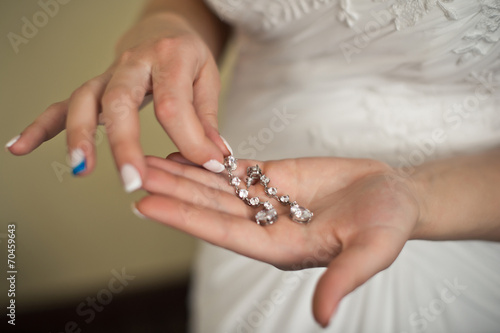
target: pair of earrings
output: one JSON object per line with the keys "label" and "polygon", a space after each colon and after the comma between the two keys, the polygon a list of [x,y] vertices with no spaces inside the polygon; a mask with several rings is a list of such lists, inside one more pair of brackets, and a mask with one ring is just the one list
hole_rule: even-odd
{"label": "pair of earrings", "polygon": [[290,216],[292,220],[298,223],[306,224],[310,222],[313,216],[311,211],[301,206],[295,201],[291,201],[289,195],[278,195],[278,191],[276,187],[269,187],[270,180],[262,171],[258,165],[247,167],[247,176],[245,179],[246,188],[240,188],[242,180],[232,173],[237,169],[237,159],[231,155],[225,158],[224,163],[225,168],[228,174],[229,183],[235,190],[236,195],[247,204],[252,207],[258,208],[260,206],[264,207],[255,216],[255,220],[257,224],[264,226],[273,224],[278,219],[278,214],[276,210],[269,201],[263,201],[257,196],[253,197],[249,197],[249,192],[250,186],[260,183],[264,187],[264,191],[267,196],[276,200],[283,205],[290,207]]}

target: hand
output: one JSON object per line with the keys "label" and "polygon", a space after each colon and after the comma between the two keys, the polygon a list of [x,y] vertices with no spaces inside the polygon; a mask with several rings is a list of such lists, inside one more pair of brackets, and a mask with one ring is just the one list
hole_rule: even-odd
{"label": "hand", "polygon": [[139,142],[139,124],[138,109],[146,94],[153,94],[157,119],[182,153],[191,161],[219,173],[222,168],[223,153],[229,153],[218,133],[217,117],[219,85],[219,76],[217,66],[211,53],[204,42],[180,16],[161,14],[145,19],[127,33],[119,44],[119,48],[123,49],[114,63],[102,74],[86,82],[72,93],[69,99],[52,105],[24,130],[19,139],[8,148],[13,154],[20,155],[28,153],[66,128],[67,132],[67,143],[75,174],[85,175],[91,172],[95,165],[95,146],[93,138],[99,122],[104,124],[118,169],[121,170],[126,190],[132,191],[140,187],[146,173],[146,163]]}
{"label": "hand", "polygon": [[[228,183],[227,177],[213,174],[191,164],[178,153],[165,159],[147,157],[148,177],[143,187],[150,194],[135,204],[136,209],[146,217],[159,221],[216,245],[255,259],[269,263],[281,269],[294,269],[309,268],[311,264],[328,267],[317,286],[314,298],[314,314],[317,321],[325,327],[342,298],[380,271],[388,267],[396,258],[406,242],[416,230],[419,217],[419,208],[412,185],[398,178],[395,170],[378,161],[362,159],[312,158],[264,162],[240,160],[235,174],[243,179],[248,166],[258,164],[271,180],[270,185],[278,188],[278,194],[289,194],[291,199],[315,213],[309,225],[298,224],[288,217],[288,209],[273,199],[269,199],[278,212],[278,220],[272,225],[263,227],[255,224],[254,217],[258,210],[248,206],[235,196],[234,190]],[[266,198],[261,185],[252,188],[261,199]]]}

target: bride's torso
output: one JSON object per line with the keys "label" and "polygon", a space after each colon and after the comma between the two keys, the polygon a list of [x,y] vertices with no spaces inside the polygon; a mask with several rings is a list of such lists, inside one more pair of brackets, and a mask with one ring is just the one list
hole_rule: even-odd
{"label": "bride's torso", "polygon": [[[239,158],[274,159],[303,156],[336,156],[377,158],[407,169],[431,159],[465,151],[489,148],[500,143],[499,76],[500,0],[205,0],[218,14],[236,27],[237,59],[227,98],[222,132]],[[499,244],[478,242],[436,242],[412,241],[407,243],[394,264],[343,299],[328,332],[494,332],[499,328],[500,289]],[[311,296],[322,269],[283,273],[273,267],[203,243],[195,269],[193,288],[193,331],[201,332],[320,332],[311,315]],[[280,302],[271,302],[278,291],[282,296]]]}
{"label": "bride's torso", "polygon": [[309,155],[326,155],[379,158],[394,164],[409,158],[408,154],[423,145],[431,147],[425,158],[433,158],[459,151],[488,147],[496,143],[500,137],[500,124],[498,107],[500,71],[500,0],[473,1],[405,0],[388,1],[380,0],[206,0],[222,17],[236,27],[237,61],[227,101],[224,132],[240,157],[270,159]]}

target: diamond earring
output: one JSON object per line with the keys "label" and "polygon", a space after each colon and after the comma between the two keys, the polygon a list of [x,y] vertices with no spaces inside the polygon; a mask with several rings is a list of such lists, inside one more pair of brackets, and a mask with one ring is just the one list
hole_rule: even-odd
{"label": "diamond earring", "polygon": [[255,220],[257,224],[264,226],[273,224],[277,220],[278,216],[277,211],[269,201],[263,201],[258,197],[249,197],[249,190],[251,186],[259,183],[264,187],[264,191],[267,196],[276,200],[282,204],[290,206],[290,216],[293,221],[303,224],[307,224],[311,221],[313,214],[310,210],[301,206],[295,201],[290,201],[289,195],[284,195],[278,196],[278,191],[276,187],[269,187],[270,179],[262,171],[258,165],[248,167],[245,182],[246,188],[239,187],[243,181],[232,173],[237,169],[237,160],[232,154],[224,159],[224,165],[228,174],[229,183],[235,190],[236,195],[248,205],[256,208],[262,205],[264,208],[255,215]]}

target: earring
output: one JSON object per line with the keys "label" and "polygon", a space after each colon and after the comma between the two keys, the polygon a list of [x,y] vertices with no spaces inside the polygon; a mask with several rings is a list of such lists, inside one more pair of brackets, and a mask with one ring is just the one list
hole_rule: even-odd
{"label": "earring", "polygon": [[264,174],[258,165],[248,167],[245,182],[246,188],[240,188],[242,180],[232,173],[237,169],[237,160],[232,154],[224,159],[224,165],[228,175],[229,183],[235,190],[236,195],[247,204],[252,207],[258,208],[260,205],[264,208],[255,215],[255,220],[257,224],[264,226],[273,224],[278,218],[278,214],[276,210],[269,201],[263,201],[257,196],[253,197],[249,197],[249,190],[251,186],[259,183],[264,187],[264,191],[267,196],[276,200],[283,205],[290,207],[290,216],[293,221],[303,224],[307,224],[311,221],[313,214],[310,210],[301,206],[295,201],[291,201],[289,195],[282,195],[278,196],[278,191],[276,187],[270,187],[270,178]]}

